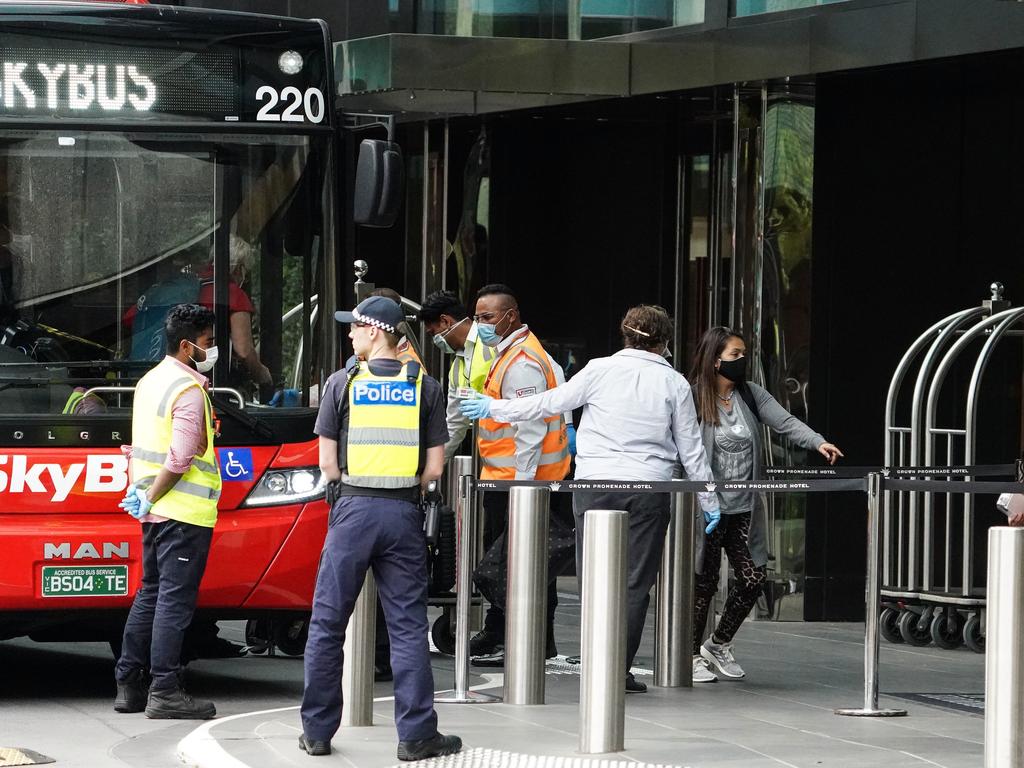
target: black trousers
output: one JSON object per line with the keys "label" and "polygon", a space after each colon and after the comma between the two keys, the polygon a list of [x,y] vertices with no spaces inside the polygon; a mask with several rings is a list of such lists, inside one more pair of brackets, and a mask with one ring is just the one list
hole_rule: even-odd
{"label": "black trousers", "polygon": [[[472,575],[480,593],[491,603],[485,616],[484,627],[503,638],[505,630],[505,608],[507,600],[507,580],[508,566],[507,559],[508,493],[487,492],[484,496],[483,502],[485,518],[485,541],[488,545],[488,550]],[[559,503],[559,494],[552,494],[548,547],[548,627],[550,632],[557,603],[556,579],[572,561],[574,540],[571,519]]]}
{"label": "black trousers", "polygon": [[576,532],[577,575],[582,580],[584,521],[585,511],[592,509],[626,510],[628,514],[627,567],[627,624],[626,669],[631,667],[641,641],[652,588],[657,578],[670,516],[670,494],[643,494],[592,492],[574,492],[573,497]]}
{"label": "black trousers", "polygon": [[160,523],[143,523],[143,574],[142,583],[135,596],[124,631],[122,652],[115,669],[115,677],[122,682],[135,670],[149,670],[152,677],[151,690],[172,689],[180,685],[182,641],[193,616],[200,582],[205,570],[213,529],[172,520]]}

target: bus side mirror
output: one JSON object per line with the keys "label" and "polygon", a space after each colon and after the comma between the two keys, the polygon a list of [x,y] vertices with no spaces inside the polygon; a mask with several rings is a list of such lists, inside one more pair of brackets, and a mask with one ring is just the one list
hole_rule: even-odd
{"label": "bus side mirror", "polygon": [[353,217],[355,222],[365,226],[383,228],[391,227],[397,217],[402,202],[404,179],[403,158],[399,147],[395,142],[373,139],[363,139],[360,144],[356,173],[353,206]]}

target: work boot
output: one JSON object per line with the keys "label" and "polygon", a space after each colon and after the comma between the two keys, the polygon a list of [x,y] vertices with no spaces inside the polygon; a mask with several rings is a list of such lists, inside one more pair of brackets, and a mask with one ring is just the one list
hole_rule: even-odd
{"label": "work boot", "polygon": [[330,755],[332,750],[330,741],[311,740],[304,734],[299,735],[299,748],[311,756],[323,756]]}
{"label": "work boot", "polygon": [[147,701],[148,683],[143,670],[133,670],[124,681],[116,681],[117,692],[114,704],[114,710],[121,713],[137,713],[145,710]]}
{"label": "work boot", "polygon": [[638,693],[646,693],[648,689],[646,684],[636,680],[632,673],[627,673],[625,681],[625,691],[627,694]]}
{"label": "work boot", "polygon": [[462,750],[462,742],[459,737],[452,735],[447,736],[437,733],[431,739],[403,741],[399,743],[397,750],[397,758],[403,761],[416,761],[438,756],[454,754]]}
{"label": "work boot", "polygon": [[147,705],[145,709],[146,716],[151,719],[210,719],[216,717],[216,710],[214,704],[209,701],[194,699],[180,687],[150,691]]}
{"label": "work boot", "polygon": [[470,638],[470,657],[492,654],[497,651],[503,649],[504,643],[504,633],[485,627]]}

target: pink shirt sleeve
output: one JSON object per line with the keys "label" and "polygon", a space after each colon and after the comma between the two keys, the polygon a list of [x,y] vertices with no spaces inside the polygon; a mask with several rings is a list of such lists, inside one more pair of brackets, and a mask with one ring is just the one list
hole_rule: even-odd
{"label": "pink shirt sleeve", "polygon": [[187,471],[194,457],[200,454],[200,447],[203,437],[205,398],[199,388],[190,386],[175,399],[172,409],[172,438],[164,466],[173,473],[182,474]]}

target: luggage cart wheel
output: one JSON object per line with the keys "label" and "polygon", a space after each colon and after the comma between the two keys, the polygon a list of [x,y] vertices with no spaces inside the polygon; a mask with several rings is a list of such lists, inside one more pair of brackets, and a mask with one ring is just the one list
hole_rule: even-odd
{"label": "luggage cart wheel", "polygon": [[898,621],[899,632],[907,644],[917,647],[921,647],[929,645],[932,639],[927,621],[921,622],[922,616],[914,611],[905,610],[901,614]]}
{"label": "luggage cart wheel", "polygon": [[985,638],[981,631],[982,627],[979,614],[972,614],[967,620],[963,628],[963,642],[968,648],[977,653],[985,653]]}
{"label": "luggage cart wheel", "polygon": [[955,609],[951,609],[937,611],[932,620],[930,627],[931,637],[936,646],[944,649],[951,650],[959,647],[963,641],[963,630],[961,618]]}
{"label": "luggage cart wheel", "polygon": [[438,651],[446,655],[453,656],[455,652],[455,641],[453,633],[453,625],[451,611],[446,609],[442,613],[433,623],[431,629],[431,638]]}
{"label": "luggage cart wheel", "polygon": [[886,608],[881,611],[879,619],[879,627],[882,637],[890,643],[900,644],[904,643],[904,639],[900,633],[898,625],[899,612],[891,608]]}

